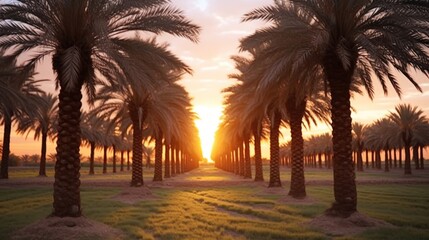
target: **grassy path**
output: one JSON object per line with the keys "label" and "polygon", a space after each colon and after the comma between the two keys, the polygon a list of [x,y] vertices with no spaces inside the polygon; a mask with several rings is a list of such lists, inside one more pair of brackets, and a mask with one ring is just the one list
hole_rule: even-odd
{"label": "grassy path", "polygon": [[[309,183],[307,189],[309,197],[301,202],[287,197],[288,181],[284,181],[284,188],[267,189],[266,183],[257,183],[216,169],[210,165],[203,165],[200,169],[168,179],[161,183],[152,183],[151,178],[151,171],[145,170],[146,187],[137,189],[128,187],[130,172],[90,176],[82,174],[82,205],[86,217],[106,224],[114,228],[122,230],[126,235],[125,239],[399,239],[429,239],[429,223],[426,218],[429,214],[429,185],[425,173],[421,172],[410,178],[392,174],[387,177],[384,173],[370,172],[358,175],[358,180],[364,183],[358,185],[359,211],[368,216],[388,222],[393,227],[370,229],[356,235],[337,236],[329,235],[310,227],[309,222],[328,208],[333,198],[329,171],[308,169],[306,174]],[[42,178],[16,175],[12,179],[0,182],[0,239],[9,239],[13,232],[29,224],[45,217],[50,213],[52,201],[52,178]],[[287,172],[283,171],[283,180],[287,180]]]}

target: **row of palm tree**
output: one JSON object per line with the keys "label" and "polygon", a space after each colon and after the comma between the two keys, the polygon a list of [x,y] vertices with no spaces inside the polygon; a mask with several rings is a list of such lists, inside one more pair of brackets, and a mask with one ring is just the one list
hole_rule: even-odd
{"label": "row of palm tree", "polygon": [[[384,169],[387,173],[390,168],[403,167],[402,160],[404,160],[404,174],[411,174],[411,154],[406,152],[410,152],[410,147],[406,148],[403,139],[403,134],[409,135],[411,140],[407,145],[411,146],[416,169],[424,169],[424,160],[423,151],[425,147],[429,145],[429,120],[421,110],[408,104],[401,104],[395,107],[395,110],[383,118],[377,120],[371,124],[365,125],[356,122],[352,124],[353,136],[353,161],[357,171],[364,171],[364,164],[367,169],[371,167],[377,169],[381,169],[381,153],[384,152]],[[324,167],[331,168],[332,148],[332,136],[326,132],[325,134],[312,136],[306,139],[304,145],[304,162],[307,167]],[[281,158],[281,165],[291,166],[291,144],[289,142],[280,146]],[[405,152],[405,160],[401,155]]]}
{"label": "row of palm tree", "polygon": [[[47,56],[52,56],[52,66],[56,76],[56,82],[59,89],[57,149],[56,155],[53,211],[52,215],[62,217],[81,217],[80,182],[80,159],[81,129],[80,125],[82,100],[81,89],[85,88],[87,97],[91,105],[96,99],[96,86],[102,83],[107,86],[146,92],[155,91],[157,84],[166,81],[173,71],[190,70],[171,53],[149,41],[135,36],[147,32],[155,34],[167,33],[177,36],[184,37],[196,42],[200,28],[188,20],[181,11],[170,6],[167,0],[140,1],[136,0],[119,1],[101,0],[97,1],[85,0],[19,0],[0,4],[0,48],[9,50],[11,58],[23,57],[26,61],[23,68],[30,69]],[[132,185],[142,185],[142,179],[137,172],[141,163],[142,149],[141,141],[143,117],[147,115],[142,101],[129,103],[126,107],[130,115],[133,140],[133,174]]]}
{"label": "row of palm tree", "polygon": [[[332,161],[334,176],[334,193],[335,201],[326,214],[347,217],[357,211],[357,197],[354,165],[352,157],[352,124],[350,98],[355,86],[363,87],[371,99],[374,95],[373,77],[381,83],[384,93],[387,94],[387,82],[390,82],[397,95],[402,96],[396,72],[400,73],[421,91],[419,86],[413,76],[414,69],[429,76],[428,53],[425,49],[429,46],[429,29],[427,28],[429,8],[427,1],[383,0],[375,1],[353,0],[349,1],[313,0],[275,0],[272,5],[256,9],[245,15],[242,21],[262,20],[268,22],[269,26],[258,30],[253,34],[242,39],[240,48],[253,56],[245,70],[244,78],[255,83],[253,88],[244,88],[245,84],[240,84],[241,94],[255,99],[239,98],[235,101],[244,101],[249,108],[248,112],[259,112],[257,116],[268,116],[270,127],[270,186],[280,186],[279,165],[278,127],[286,115],[292,134],[292,154],[291,195],[299,198],[305,196],[305,189],[303,173],[303,143],[300,129],[308,100],[321,89],[329,100],[330,118],[321,111],[321,116],[328,120],[332,127]],[[225,128],[226,124],[222,124],[218,132],[218,141],[215,145],[213,157],[219,161],[229,152],[220,150],[216,146],[228,145],[234,139],[229,132],[232,128]],[[246,121],[254,121],[262,118],[250,118],[246,115],[235,114]],[[259,130],[262,121],[256,121]],[[257,104],[247,104],[255,101]]]}

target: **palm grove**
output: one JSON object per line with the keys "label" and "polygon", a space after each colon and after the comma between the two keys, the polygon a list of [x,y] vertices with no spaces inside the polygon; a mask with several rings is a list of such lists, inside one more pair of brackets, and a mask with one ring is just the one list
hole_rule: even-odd
{"label": "palm grove", "polygon": [[[410,148],[415,152],[427,145],[427,134],[428,120],[418,108],[407,105],[400,105],[388,116],[367,127],[352,124],[350,98],[364,90],[372,100],[374,93],[373,80],[377,80],[387,95],[389,83],[400,97],[402,93],[397,76],[407,79],[420,91],[422,91],[413,75],[414,71],[422,72],[427,78],[429,73],[429,58],[427,48],[429,44],[429,32],[428,23],[429,5],[427,1],[381,0],[352,0],[348,1],[330,0],[275,0],[272,5],[259,8],[244,15],[243,21],[262,20],[271,24],[240,40],[243,56],[233,56],[237,70],[231,77],[238,80],[237,85],[226,89],[224,118],[218,129],[212,155],[217,167],[249,177],[249,142],[252,138],[254,143],[256,180],[262,180],[260,140],[266,137],[270,139],[270,172],[269,187],[281,187],[279,164],[287,162],[291,167],[291,183],[289,194],[296,199],[306,197],[305,186],[304,165],[321,166],[323,153],[326,166],[333,168],[335,201],[325,214],[346,217],[357,211],[357,199],[354,156],[359,170],[363,170],[362,151],[366,152],[367,163],[370,150],[379,166],[381,151],[386,154],[385,169],[389,170],[391,159],[396,159],[397,153],[405,153],[405,174],[411,174]],[[307,140],[305,149],[301,126],[310,126],[318,120],[328,122],[332,127],[332,136],[327,134]],[[291,142],[286,146],[279,148],[279,127],[285,123],[290,129]],[[390,130],[391,136],[380,138],[379,130],[385,133]],[[316,143],[317,138],[320,148],[311,149]]]}
{"label": "palm grove", "polygon": [[[181,11],[171,7],[168,0],[98,0],[22,0],[0,5],[1,82],[0,86],[1,116],[5,134],[2,147],[2,178],[7,178],[11,125],[15,120],[21,132],[35,131],[35,138],[55,137],[57,142],[56,152],[53,216],[80,216],[80,147],[82,143],[90,146],[92,163],[94,147],[103,147],[106,156],[108,148],[121,151],[121,169],[124,165],[123,153],[132,151],[132,169],[131,186],[143,186],[142,169],[143,139],[148,138],[155,140],[155,181],[162,180],[162,152],[165,145],[164,177],[196,168],[201,157],[200,145],[188,94],[177,82],[183,74],[192,72],[190,68],[153,37],[165,32],[196,42],[200,28],[188,20]],[[270,132],[270,187],[281,186],[279,170],[281,155],[279,143],[279,127],[286,122],[291,128],[291,195],[297,198],[305,197],[303,122],[309,126],[320,120],[332,123],[332,164],[334,171],[335,202],[329,212],[335,215],[347,216],[356,211],[357,201],[354,168],[352,157],[352,126],[350,99],[352,93],[360,93],[361,87],[373,98],[372,78],[379,80],[385,92],[389,81],[400,96],[401,91],[394,73],[399,72],[420,90],[411,73],[413,68],[428,75],[428,37],[427,16],[429,9],[426,1],[384,0],[375,1],[299,0],[293,1],[274,1],[273,5],[254,10],[244,16],[243,21],[264,20],[272,24],[241,40],[240,49],[250,57],[234,57],[239,73],[230,75],[240,83],[225,90],[228,94],[224,120],[218,131],[213,156],[218,166],[251,178],[250,153],[250,141],[253,137],[255,149],[256,180],[263,180],[260,141]],[[39,81],[33,80],[35,66],[47,56],[51,57],[59,92],[57,109],[52,102],[56,100],[41,90]],[[412,130],[404,130],[401,146],[409,149],[415,137]],[[99,106],[87,113],[81,111],[83,88],[91,106]],[[17,65],[17,57],[26,59],[22,65]],[[391,122],[400,121],[392,115]]]}
{"label": "palm grove", "polygon": [[[0,46],[2,50],[1,115],[5,129],[5,138],[2,148],[2,178],[8,178],[8,163],[11,123],[17,121],[23,132],[27,131],[28,119],[39,119],[49,111],[55,111],[54,106],[43,100],[45,95],[37,81],[32,80],[35,66],[47,56],[52,57],[52,68],[56,74],[56,84],[59,91],[57,117],[51,123],[54,127],[57,144],[56,153],[53,211],[52,215],[61,217],[68,216],[76,217],[81,215],[80,186],[80,146],[83,140],[93,148],[97,144],[127,151],[126,140],[132,141],[132,175],[131,186],[143,186],[142,165],[142,140],[149,137],[155,139],[156,150],[155,159],[157,168],[153,180],[162,180],[162,148],[164,144],[173,157],[166,164],[165,177],[195,168],[201,156],[200,145],[188,94],[176,81],[185,73],[190,73],[191,69],[168,50],[168,46],[157,43],[155,36],[161,33],[167,33],[196,42],[200,28],[188,20],[180,10],[169,6],[169,1],[156,0],[138,1],[129,0],[117,1],[103,0],[99,1],[81,0],[70,1],[46,0],[26,0],[1,4],[0,9]],[[99,104],[95,111],[82,115],[82,88],[86,89],[86,95],[90,105]],[[52,128],[45,125],[38,135],[47,136]],[[23,65],[17,65],[17,57],[25,58]],[[106,135],[116,137],[116,141],[104,139]],[[146,39],[140,36],[148,32]],[[30,107],[30,103],[41,107]],[[28,98],[36,98],[38,102]]]}

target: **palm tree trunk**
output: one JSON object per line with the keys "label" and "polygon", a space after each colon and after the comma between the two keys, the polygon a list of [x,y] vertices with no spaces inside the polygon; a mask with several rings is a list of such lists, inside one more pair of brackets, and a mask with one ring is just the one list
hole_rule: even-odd
{"label": "palm tree trunk", "polygon": [[418,145],[417,147],[416,145],[412,147],[413,151],[413,160],[415,164],[415,169],[420,169],[419,162],[419,158],[418,154],[419,156]]}
{"label": "palm tree trunk", "polygon": [[113,156],[112,154],[113,160],[112,160],[113,162],[113,173],[116,173],[116,147],[114,143],[113,145]]}
{"label": "palm tree trunk", "polygon": [[357,196],[354,167],[352,159],[352,124],[350,98],[350,85],[354,67],[347,71],[343,70],[340,60],[336,56],[332,55],[327,57],[326,63],[324,67],[328,80],[331,93],[331,114],[333,134],[333,161],[334,183],[334,193],[335,201],[332,206],[326,213],[335,216],[347,217],[357,211]]}
{"label": "palm tree trunk", "polygon": [[181,163],[182,159],[180,159],[180,150],[178,146],[176,144],[175,152],[176,156],[175,161],[176,159],[176,174],[180,174],[181,172]]}
{"label": "palm tree trunk", "polygon": [[4,128],[3,141],[2,158],[1,162],[0,179],[8,179],[9,158],[10,152],[10,144],[11,126],[12,124],[11,117],[4,116]]}
{"label": "palm tree trunk", "polygon": [[253,127],[254,142],[254,146],[255,156],[254,155],[255,161],[255,181],[264,181],[262,167],[261,148],[261,139],[260,132],[258,124],[254,124]]}
{"label": "palm tree trunk", "polygon": [[272,119],[270,127],[270,179],[268,188],[269,187],[281,187],[280,173],[279,158],[279,129],[281,120],[281,116],[279,112],[277,111],[276,110]]}
{"label": "palm tree trunk", "polygon": [[369,154],[368,149],[365,149],[365,163],[366,169],[369,169]]}
{"label": "palm tree trunk", "polygon": [[120,157],[121,155],[120,160],[120,171],[123,172],[124,170],[124,150],[121,150],[121,154]]}
{"label": "palm tree trunk", "polygon": [[388,148],[385,148],[384,153],[385,151],[385,161],[384,159],[385,163],[385,167],[384,171],[386,172],[389,172],[389,161],[388,152]]}
{"label": "palm tree trunk", "polygon": [[424,169],[424,153],[423,155],[424,148],[422,145],[420,148],[420,168],[423,169]]}
{"label": "palm tree trunk", "polygon": [[52,215],[59,217],[77,217],[81,216],[80,183],[80,154],[79,154],[81,139],[80,123],[81,111],[81,101],[82,97],[80,87],[72,91],[66,91],[64,87],[61,87],[59,98],[59,111],[57,143],[57,148],[55,170],[55,177],[53,197],[53,211]]}
{"label": "palm tree trunk", "polygon": [[175,145],[171,144],[171,149],[170,147],[171,151],[171,176],[174,176],[176,174],[175,167],[175,152],[174,154],[175,149]]}
{"label": "palm tree trunk", "polygon": [[306,101],[304,100],[300,101],[297,105],[295,96],[289,98],[286,105],[290,121],[291,139],[292,164],[291,173],[291,181],[290,190],[288,194],[294,198],[301,199],[306,197],[305,179],[304,172],[304,142],[302,134],[302,118],[303,118],[306,106]]}
{"label": "palm tree trunk", "polygon": [[185,156],[183,150],[181,149],[180,153],[181,153],[180,157],[181,157],[180,165],[181,173],[184,173],[185,171],[185,166],[184,168],[186,161]]}
{"label": "palm tree trunk", "polygon": [[405,144],[405,152],[404,169],[404,174],[406,175],[410,175],[412,174],[411,167],[411,159],[410,148],[410,144]]}
{"label": "palm tree trunk", "polygon": [[247,178],[251,179],[252,177],[251,167],[250,152],[250,139],[247,137],[245,141],[245,170],[244,177]]}
{"label": "palm tree trunk", "polygon": [[135,187],[139,187],[144,185],[142,167],[142,156],[143,152],[142,145],[142,132],[141,127],[142,127],[141,123],[145,120],[145,113],[139,116],[139,111],[135,105],[131,104],[127,107],[129,107],[129,114],[132,121],[133,133],[133,144],[132,167],[132,178],[130,186]]}
{"label": "palm tree trunk", "polygon": [[155,143],[155,163],[154,176],[153,181],[161,181],[163,180],[162,171],[162,146],[163,148],[162,141],[162,133],[160,129],[159,128],[159,132],[156,136]]}
{"label": "palm tree trunk", "polygon": [[127,150],[127,171],[131,170],[130,169],[130,150]]}
{"label": "palm tree trunk", "polygon": [[376,169],[382,170],[381,169],[381,150],[377,150],[376,153]]}
{"label": "palm tree trunk", "polygon": [[402,148],[401,147],[397,150],[399,150],[399,155],[398,162],[399,168],[402,168]]}
{"label": "palm tree trunk", "polygon": [[91,141],[90,144],[90,168],[89,173],[90,175],[94,175],[94,160],[95,146],[95,142]]}
{"label": "palm tree trunk", "polygon": [[167,143],[165,143],[165,172],[164,176],[165,178],[169,178],[171,177],[170,174],[170,145]]}
{"label": "palm tree trunk", "polygon": [[363,160],[362,155],[363,147],[362,145],[364,144],[359,144],[357,148],[357,153],[356,151],[357,157],[356,161],[357,165],[357,171],[362,172],[363,172]]}
{"label": "palm tree trunk", "polygon": [[46,160],[47,142],[47,132],[43,132],[42,135],[42,140],[41,138],[42,143],[41,150],[41,156],[39,170],[39,176],[46,177]]}
{"label": "palm tree trunk", "polygon": [[108,147],[105,145],[103,148],[103,174],[106,174],[107,172],[107,153]]}
{"label": "palm tree trunk", "polygon": [[396,151],[397,153],[397,148],[395,148],[393,149],[394,163],[394,168],[397,168],[397,156]]}
{"label": "palm tree trunk", "polygon": [[240,158],[238,148],[234,149],[234,154],[232,156],[232,162],[234,166],[234,173],[238,175],[240,175]]}
{"label": "palm tree trunk", "polygon": [[240,141],[239,148],[238,147],[239,151],[239,159],[240,163],[239,166],[240,164],[239,174],[240,176],[244,176],[245,170],[244,161],[245,163],[244,155],[243,142]]}

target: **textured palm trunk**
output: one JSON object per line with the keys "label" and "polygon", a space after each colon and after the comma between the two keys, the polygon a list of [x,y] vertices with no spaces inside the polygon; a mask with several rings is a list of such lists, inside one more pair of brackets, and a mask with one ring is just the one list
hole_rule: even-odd
{"label": "textured palm trunk", "polygon": [[90,166],[89,173],[90,175],[94,175],[94,160],[95,146],[95,142],[91,141],[90,144]]}
{"label": "textured palm trunk", "polygon": [[163,180],[162,171],[162,146],[163,148],[162,141],[162,133],[160,129],[159,132],[156,137],[155,142],[155,163],[154,176],[153,181],[161,181]]}
{"label": "textured palm trunk", "polygon": [[276,111],[271,121],[270,130],[270,175],[269,186],[267,187],[281,187],[280,173],[279,158],[279,129],[281,120],[281,116],[279,112],[277,111]]}
{"label": "textured palm trunk", "polygon": [[4,116],[4,128],[3,141],[2,158],[1,162],[0,179],[8,179],[9,158],[10,152],[10,142],[11,128],[12,122],[10,117]]}
{"label": "textured palm trunk", "polygon": [[42,139],[41,154],[39,170],[39,176],[44,177],[46,177],[46,160],[47,142],[47,132],[43,132],[42,135]]}
{"label": "textured palm trunk", "polygon": [[257,124],[254,124],[253,129],[254,141],[254,145],[255,157],[254,155],[255,161],[255,181],[264,181],[262,167],[261,147],[261,139],[259,127]]}
{"label": "textured palm trunk", "polygon": [[170,174],[170,146],[167,142],[165,145],[165,171],[164,176],[165,178],[169,178],[171,177]]}
{"label": "textured palm trunk", "polygon": [[116,173],[116,147],[113,143],[113,156],[112,154],[113,160],[112,159],[113,164],[113,173]]}
{"label": "textured palm trunk", "polygon": [[331,115],[333,134],[333,161],[334,183],[334,193],[335,201],[332,206],[326,213],[335,216],[347,217],[357,211],[357,196],[354,167],[352,157],[352,124],[350,98],[350,84],[355,67],[351,66],[349,70],[344,70],[340,61],[336,55],[332,54],[326,56],[324,67],[325,73],[328,80],[331,93]]}
{"label": "textured palm trunk", "polygon": [[252,177],[251,167],[250,152],[250,139],[247,137],[244,143],[245,143],[244,150],[245,148],[245,168],[244,177],[247,178],[251,179]]}
{"label": "textured palm trunk", "polygon": [[66,91],[61,87],[59,98],[59,111],[56,160],[55,167],[55,177],[53,197],[53,215],[59,217],[77,217],[81,216],[80,183],[80,152],[79,154],[81,139],[80,123],[81,113],[81,102],[82,96],[80,90],[81,86],[72,91]]}
{"label": "textured palm trunk", "polygon": [[107,172],[107,152],[108,148],[109,147],[105,146],[103,148],[103,174],[106,174]]}
{"label": "textured palm trunk", "polygon": [[[144,185],[142,167],[142,158],[143,154],[142,143],[142,124],[145,118],[145,113],[143,112],[139,117],[139,111],[134,104],[129,104],[128,109],[129,107],[129,114],[132,121],[133,135],[133,144],[132,167],[132,177],[131,181],[130,186],[135,187],[140,187]],[[143,110],[145,109],[140,109]]]}
{"label": "textured palm trunk", "polygon": [[424,148],[423,146],[420,146],[420,167],[421,169],[425,169],[424,164],[424,156],[423,152]]}
{"label": "textured palm trunk", "polygon": [[290,97],[287,102],[287,109],[290,121],[291,137],[292,166],[291,171],[291,181],[290,190],[288,194],[294,198],[301,199],[306,197],[305,179],[304,172],[304,142],[302,134],[302,119],[304,115],[306,106],[306,101],[304,100],[297,102],[295,97]]}

